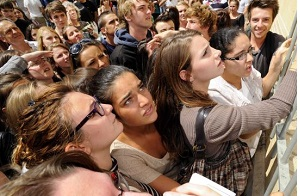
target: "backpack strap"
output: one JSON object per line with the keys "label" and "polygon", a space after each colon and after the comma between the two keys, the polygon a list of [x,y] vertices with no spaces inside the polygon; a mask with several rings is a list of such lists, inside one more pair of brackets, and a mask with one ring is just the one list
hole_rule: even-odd
{"label": "backpack strap", "polygon": [[205,148],[206,150],[205,140],[204,123],[207,116],[212,109],[214,107],[212,106],[208,107],[203,107],[198,110],[198,113],[196,119],[195,128],[196,136],[195,143],[193,147],[194,157],[197,159],[204,159],[205,157]]}

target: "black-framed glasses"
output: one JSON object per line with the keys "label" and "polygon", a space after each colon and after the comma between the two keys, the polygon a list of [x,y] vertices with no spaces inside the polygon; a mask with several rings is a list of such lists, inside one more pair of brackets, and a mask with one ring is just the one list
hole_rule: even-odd
{"label": "black-framed glasses", "polygon": [[97,113],[98,114],[101,116],[104,116],[105,114],[104,108],[102,106],[99,100],[95,97],[94,96],[95,100],[93,107],[93,110],[88,114],[87,115],[76,127],[75,129],[76,133],[87,121]]}
{"label": "black-framed glasses", "polygon": [[74,56],[74,55],[78,55],[82,50],[83,46],[84,45],[88,43],[97,43],[94,40],[85,38],[81,40],[77,43],[72,45],[69,50],[70,54]]}
{"label": "black-framed glasses", "polygon": [[243,53],[236,57],[225,57],[221,60],[232,60],[232,61],[234,60],[239,61],[237,60],[242,60],[246,59],[248,53],[252,55],[253,55],[254,47],[250,46],[248,50],[248,51],[243,52]]}

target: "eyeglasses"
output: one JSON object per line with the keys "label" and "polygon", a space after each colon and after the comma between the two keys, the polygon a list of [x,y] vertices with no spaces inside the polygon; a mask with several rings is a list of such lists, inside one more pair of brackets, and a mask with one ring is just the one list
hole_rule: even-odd
{"label": "eyeglasses", "polygon": [[243,53],[236,57],[225,57],[221,60],[236,60],[236,61],[240,60],[244,60],[247,56],[248,53],[252,55],[253,55],[254,48],[250,46],[248,50],[248,51],[243,52]]}
{"label": "eyeglasses", "polygon": [[96,101],[94,103],[93,110],[78,124],[75,129],[76,132],[91,118],[97,113],[98,114],[101,116],[104,116],[105,114],[105,112],[99,100],[94,96],[94,97]]}

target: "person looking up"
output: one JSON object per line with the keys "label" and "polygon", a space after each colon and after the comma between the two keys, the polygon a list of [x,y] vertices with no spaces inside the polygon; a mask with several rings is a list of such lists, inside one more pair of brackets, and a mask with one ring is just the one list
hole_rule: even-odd
{"label": "person looking up", "polygon": [[24,35],[17,25],[12,21],[11,20],[6,18],[2,18],[1,20],[0,18],[0,39],[4,42],[8,43],[10,46],[7,48],[10,50],[16,50],[22,53],[22,54],[30,52],[37,50],[37,45],[35,41],[29,41],[25,40],[25,36]]}

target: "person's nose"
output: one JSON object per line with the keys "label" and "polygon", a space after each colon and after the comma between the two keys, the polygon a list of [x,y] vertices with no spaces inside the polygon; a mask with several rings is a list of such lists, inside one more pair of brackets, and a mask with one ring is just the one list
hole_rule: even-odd
{"label": "person's nose", "polygon": [[190,22],[187,22],[186,27],[188,29],[192,28],[190,26]]}
{"label": "person's nose", "polygon": [[149,99],[144,95],[142,94],[138,94],[138,100],[140,107],[143,107],[149,103]]}
{"label": "person's nose", "polygon": [[53,43],[59,43],[59,38],[57,37],[53,37],[52,40]]}
{"label": "person's nose", "polygon": [[263,25],[263,23],[261,19],[257,22],[257,26],[259,26],[259,27]]}
{"label": "person's nose", "polygon": [[253,57],[252,53],[247,53],[247,56],[246,61],[248,62],[252,61],[251,62],[253,61]]}
{"label": "person's nose", "polygon": [[112,111],[113,109],[112,105],[108,104],[102,104],[101,102],[101,105],[103,108],[105,112],[105,115],[109,115]]}
{"label": "person's nose", "polygon": [[216,49],[212,47],[211,48],[213,51],[213,55],[214,53],[215,58],[220,58],[221,54],[221,51]]}

